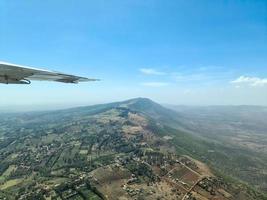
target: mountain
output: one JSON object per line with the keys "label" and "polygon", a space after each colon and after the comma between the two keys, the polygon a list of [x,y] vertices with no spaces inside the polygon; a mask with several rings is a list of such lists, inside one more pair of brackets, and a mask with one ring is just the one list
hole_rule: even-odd
{"label": "mountain", "polygon": [[[224,145],[222,140],[217,140],[208,137],[189,125],[191,121],[185,121],[189,117],[181,112],[166,108],[146,98],[137,98],[121,102],[46,112],[39,112],[0,114],[0,199],[119,199],[246,199],[266,199],[263,193],[256,190],[254,186],[264,192],[264,172],[258,169],[266,169],[264,157],[259,157],[251,151],[229,145]],[[252,173],[249,179],[241,176],[246,169],[252,169],[262,175],[262,179],[254,180],[258,176]],[[239,179],[246,181],[241,183]],[[255,164],[251,165],[252,160]],[[250,183],[253,187],[246,184]]]}

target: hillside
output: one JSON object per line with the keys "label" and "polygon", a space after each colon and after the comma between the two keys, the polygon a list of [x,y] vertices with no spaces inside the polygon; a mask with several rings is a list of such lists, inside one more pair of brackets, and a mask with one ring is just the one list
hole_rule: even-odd
{"label": "hillside", "polygon": [[[14,114],[0,114],[0,198],[13,199],[161,199],[245,199],[266,199],[261,193],[243,183],[223,176],[229,166],[229,174],[233,171],[230,167],[240,167],[243,161],[244,168],[250,161],[251,152],[245,150],[232,153],[233,147],[229,146],[225,147],[222,143],[207,139],[200,134],[196,134],[184,124],[185,117],[180,113],[166,108],[148,99],[139,98],[128,101],[49,112],[38,112]],[[258,159],[255,164],[264,166],[265,161]],[[238,154],[240,161],[234,160]],[[244,155],[248,155],[242,161]]]}
{"label": "hillside", "polygon": [[[210,154],[216,154],[215,160],[209,157],[207,157],[205,162],[209,162],[226,173],[243,180],[260,189],[267,192],[267,122],[267,107],[259,106],[177,106],[172,108],[176,110],[179,115],[182,116],[179,120],[183,127],[195,135],[200,136],[206,140],[217,144],[216,147],[211,149]],[[224,158],[215,153],[219,151],[224,153]],[[223,160],[224,165],[217,163],[220,159]]]}

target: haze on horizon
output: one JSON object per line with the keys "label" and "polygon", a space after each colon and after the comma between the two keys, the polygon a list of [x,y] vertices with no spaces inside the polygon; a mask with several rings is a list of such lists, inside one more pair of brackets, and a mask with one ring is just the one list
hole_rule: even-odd
{"label": "haze on horizon", "polygon": [[139,97],[146,97],[163,104],[182,105],[267,105],[267,1],[178,1],[119,1],[89,1],[83,0],[78,3],[74,1],[38,1],[30,0],[26,2],[10,0],[2,0],[0,4],[0,60],[28,66],[45,68],[83,76],[100,78],[102,82],[72,85],[44,82],[35,82],[31,85],[0,85],[0,110],[19,109],[24,108],[31,109],[49,109],[71,107],[118,101]]}

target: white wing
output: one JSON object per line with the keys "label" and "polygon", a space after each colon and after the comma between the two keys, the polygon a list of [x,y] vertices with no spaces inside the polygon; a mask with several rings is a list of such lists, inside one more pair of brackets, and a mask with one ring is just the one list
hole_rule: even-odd
{"label": "white wing", "polygon": [[66,83],[75,83],[87,81],[96,81],[99,79],[88,79],[88,78],[71,75],[58,72],[40,69],[34,68],[18,65],[2,62],[0,62],[0,83],[11,84],[29,84],[31,80],[50,81],[54,81]]}

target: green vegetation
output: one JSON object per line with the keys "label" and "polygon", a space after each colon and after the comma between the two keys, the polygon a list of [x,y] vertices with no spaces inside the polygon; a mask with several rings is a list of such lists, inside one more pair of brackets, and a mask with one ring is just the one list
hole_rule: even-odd
{"label": "green vegetation", "polygon": [[[181,115],[165,108],[146,99],[136,99],[125,102],[78,108],[52,112],[40,112],[17,114],[10,114],[6,116],[0,115],[0,198],[5,197],[11,199],[19,198],[24,199],[105,199],[106,194],[111,195],[109,189],[112,188],[120,194],[126,191],[129,199],[134,195],[140,194],[139,198],[160,193],[130,188],[131,184],[135,185],[149,186],[153,184],[163,184],[159,188],[163,187],[168,178],[176,184],[182,184],[191,183],[190,176],[185,176],[185,180],[172,180],[170,172],[174,166],[179,165],[180,156],[187,155],[207,163],[217,171],[216,175],[224,179],[220,181],[207,180],[214,190],[208,192],[212,193],[219,188],[223,188],[235,198],[238,198],[237,194],[242,194],[244,199],[265,199],[264,195],[257,190],[263,191],[267,188],[266,181],[267,158],[262,154],[246,149],[224,144],[222,139],[208,139],[200,134],[195,134],[191,131],[187,131],[183,125],[184,121],[179,121]],[[177,178],[191,170],[182,170]],[[229,180],[229,176],[234,176],[236,181]],[[253,189],[253,184],[258,186],[258,190]],[[182,190],[177,194],[185,195]],[[124,185],[129,183],[129,187]]]}

